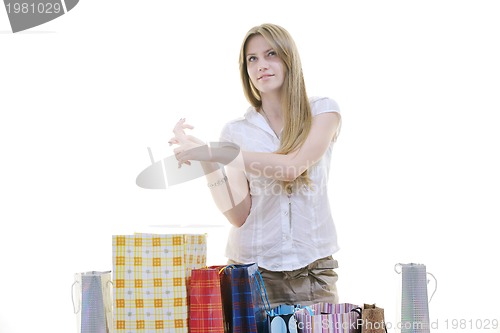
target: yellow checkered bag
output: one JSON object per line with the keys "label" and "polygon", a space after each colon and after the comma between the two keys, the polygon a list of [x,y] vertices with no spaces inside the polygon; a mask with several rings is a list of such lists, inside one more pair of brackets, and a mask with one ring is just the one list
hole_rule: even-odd
{"label": "yellow checkered bag", "polygon": [[136,234],[132,235],[113,235],[113,244],[114,318],[114,325],[116,333],[137,332],[165,332],[188,333],[188,287],[192,269],[206,266],[206,234]]}

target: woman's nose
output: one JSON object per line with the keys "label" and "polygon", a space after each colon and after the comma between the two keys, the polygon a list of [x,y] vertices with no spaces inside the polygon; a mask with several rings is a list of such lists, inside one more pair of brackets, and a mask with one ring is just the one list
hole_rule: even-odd
{"label": "woman's nose", "polygon": [[269,67],[268,62],[264,61],[261,61],[259,64],[258,69],[259,73],[261,71],[267,70]]}

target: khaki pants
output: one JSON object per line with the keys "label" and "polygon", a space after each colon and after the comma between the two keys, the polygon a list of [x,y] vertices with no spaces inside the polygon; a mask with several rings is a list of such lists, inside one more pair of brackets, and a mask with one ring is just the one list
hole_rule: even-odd
{"label": "khaki pants", "polygon": [[[331,255],[314,262],[303,268],[292,271],[270,271],[259,267],[267,292],[271,307],[271,309],[281,304],[291,304],[310,305],[319,302],[338,303],[338,295],[336,285],[338,277],[334,269],[339,267],[337,262]],[[228,264],[237,264],[230,260]]]}

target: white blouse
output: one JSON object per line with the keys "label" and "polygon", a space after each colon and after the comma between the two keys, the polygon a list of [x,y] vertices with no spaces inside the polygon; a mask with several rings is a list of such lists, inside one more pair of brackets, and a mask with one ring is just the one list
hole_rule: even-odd
{"label": "white blouse", "polygon": [[[312,188],[294,191],[289,198],[277,180],[249,173],[246,176],[250,186],[251,202],[250,212],[244,224],[240,227],[232,227],[229,234],[226,250],[226,256],[237,263],[257,263],[260,267],[274,271],[290,271],[304,267],[316,260],[333,254],[339,250],[335,226],[331,214],[327,190],[333,141],[320,160],[309,169],[309,176],[313,184]],[[264,152],[275,152],[279,147],[280,141],[263,116],[254,107],[250,107],[242,118],[234,120],[226,124],[221,133],[221,141],[237,144],[243,151]],[[327,112],[340,112],[337,104],[333,99],[316,97],[310,99],[313,116]]]}

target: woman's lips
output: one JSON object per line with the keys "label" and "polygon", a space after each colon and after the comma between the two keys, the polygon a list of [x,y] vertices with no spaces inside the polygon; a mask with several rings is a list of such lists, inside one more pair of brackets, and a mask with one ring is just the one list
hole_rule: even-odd
{"label": "woman's lips", "polygon": [[275,75],[271,74],[265,74],[258,78],[258,80],[264,79],[264,80],[270,77],[272,77]]}

